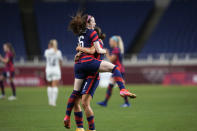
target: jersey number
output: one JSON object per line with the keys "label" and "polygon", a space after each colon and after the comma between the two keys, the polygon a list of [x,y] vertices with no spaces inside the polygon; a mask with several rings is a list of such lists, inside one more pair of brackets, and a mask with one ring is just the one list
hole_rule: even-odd
{"label": "jersey number", "polygon": [[84,41],[83,43],[84,36],[80,36],[78,37],[79,45],[82,47],[84,47]]}
{"label": "jersey number", "polygon": [[49,58],[49,65],[52,66],[56,66],[56,60],[53,58]]}

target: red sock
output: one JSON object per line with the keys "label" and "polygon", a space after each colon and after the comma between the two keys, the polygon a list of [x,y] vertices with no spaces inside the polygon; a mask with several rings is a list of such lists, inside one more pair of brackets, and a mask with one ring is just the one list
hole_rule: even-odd
{"label": "red sock", "polygon": [[74,112],[75,117],[75,121],[78,128],[83,128],[83,113],[81,112]]}
{"label": "red sock", "polygon": [[66,112],[66,115],[69,116],[71,115],[72,110],[74,106],[76,97],[79,96],[79,91],[76,91],[74,89],[71,95],[68,100]]}

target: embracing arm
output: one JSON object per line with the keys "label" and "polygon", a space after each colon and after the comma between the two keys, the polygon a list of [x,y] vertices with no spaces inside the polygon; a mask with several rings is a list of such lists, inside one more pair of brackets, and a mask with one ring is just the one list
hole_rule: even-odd
{"label": "embracing arm", "polygon": [[97,53],[102,54],[106,54],[107,53],[106,49],[101,48],[99,42],[97,40],[95,43],[94,41],[94,46],[96,50]]}
{"label": "embracing arm", "polygon": [[81,53],[82,52],[79,52],[75,55],[74,60],[74,61],[78,61],[80,57]]}
{"label": "embracing arm", "polygon": [[78,51],[85,52],[83,53],[90,54],[94,54],[96,51],[94,46],[90,47],[92,48],[87,48],[79,46],[75,49]]}

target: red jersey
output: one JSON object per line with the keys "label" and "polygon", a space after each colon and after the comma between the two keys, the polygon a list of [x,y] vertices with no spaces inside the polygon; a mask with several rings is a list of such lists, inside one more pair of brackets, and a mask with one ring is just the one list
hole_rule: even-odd
{"label": "red jersey", "polygon": [[124,73],[125,71],[125,69],[122,63],[123,55],[122,53],[121,55],[120,49],[116,47],[112,49],[112,55],[115,55],[116,56],[116,60],[112,63],[115,65],[119,66],[121,73]]}
{"label": "red jersey", "polygon": [[[93,43],[99,40],[98,37],[98,36],[97,32],[91,29],[86,29],[83,33],[79,35],[78,40],[81,47],[84,47],[89,48],[93,46]],[[94,55],[86,54],[87,53],[82,53],[81,57],[80,55],[80,60],[77,62],[86,62],[91,61],[94,57],[95,59]]]}
{"label": "red jersey", "polygon": [[5,55],[5,59],[8,59],[8,61],[5,65],[4,71],[9,72],[7,71],[12,72],[15,70],[14,67],[14,57],[13,53],[9,52],[8,51]]}

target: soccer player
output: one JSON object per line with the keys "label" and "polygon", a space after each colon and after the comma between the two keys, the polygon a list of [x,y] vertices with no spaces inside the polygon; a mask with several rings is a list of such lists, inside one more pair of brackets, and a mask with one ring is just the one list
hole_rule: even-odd
{"label": "soccer player", "polygon": [[4,80],[8,79],[10,85],[12,89],[12,93],[13,95],[9,97],[8,96],[8,100],[16,100],[16,88],[13,80],[14,78],[14,73],[15,75],[14,70],[15,72],[14,63],[14,59],[15,53],[14,49],[10,43],[6,43],[3,45],[3,49],[5,53],[5,57],[2,57],[0,54],[0,61],[2,61],[5,65],[4,71],[3,74],[0,75],[0,85],[2,93],[1,97],[0,95],[0,99],[6,98],[5,97],[4,84]]}
{"label": "soccer player", "polygon": [[[124,45],[122,40],[120,36],[112,36],[110,39],[109,43],[111,48],[112,48],[112,50],[111,54],[107,53],[106,56],[110,61],[111,62],[116,65],[119,66],[120,70],[122,74],[123,77],[124,75],[125,70],[123,65],[122,63],[122,59],[124,52]],[[114,87],[115,83],[115,79],[117,78],[112,75],[111,79],[110,80],[110,85],[109,83],[108,88],[106,94],[105,100],[101,102],[97,103],[98,104],[105,107],[107,106],[107,103],[111,96],[113,87]],[[129,107],[130,105],[129,100],[128,102],[128,97],[126,96],[124,97],[124,101],[125,103],[120,107]]]}
{"label": "soccer player", "polygon": [[46,59],[46,78],[48,82],[47,95],[48,93],[48,101],[50,106],[56,106],[56,102],[58,95],[58,85],[59,81],[61,78],[61,72],[62,58],[62,54],[60,50],[58,50],[58,45],[57,40],[53,39],[52,41],[51,39],[48,45],[48,49],[46,49],[44,55]]}
{"label": "soccer player", "polygon": [[[75,72],[74,89],[68,101],[68,105],[73,105],[71,104],[75,102],[75,98],[79,95],[81,88],[82,85],[87,76],[92,75],[90,74],[95,75],[99,72],[111,72],[116,76],[119,78],[116,82],[121,90],[120,93],[121,96],[128,96],[132,98],[136,98],[136,95],[131,93],[127,90],[125,88],[123,82],[122,76],[118,67],[111,63],[106,61],[100,60],[95,59],[93,55],[82,53],[82,54],[79,59],[80,60],[75,63]],[[70,21],[69,27],[74,34],[78,36],[79,43],[81,47],[90,47],[94,46],[97,53],[102,54],[106,54],[106,50],[101,48],[99,42],[97,33],[94,30],[96,23],[94,17],[86,14],[84,15],[80,12],[78,12],[76,16],[72,18],[71,23]],[[93,97],[89,94],[83,94],[82,97],[82,104],[88,121],[89,127],[89,131],[93,131],[95,130],[94,121],[94,116],[90,106],[90,101]],[[71,116],[67,115],[68,111],[64,119],[64,124],[66,128],[70,128],[70,117]],[[72,106],[67,106],[68,110],[71,110]],[[87,92],[88,90],[90,88],[87,88]]]}
{"label": "soccer player", "polygon": [[[90,94],[92,97],[93,99],[93,96],[97,87],[98,87],[100,78],[99,77],[99,73],[96,73],[98,74],[92,76],[88,76],[82,87],[83,87],[81,94]],[[75,101],[74,110],[75,119],[77,127],[76,131],[84,131],[83,126],[83,115],[81,110],[80,103],[81,97],[77,97]],[[88,54],[94,54],[95,58],[99,60],[102,60],[104,57],[104,55],[96,53],[95,52],[95,48],[84,48],[80,46],[79,45],[76,49],[77,51],[81,51]],[[99,42],[102,49],[103,47],[103,41],[105,37],[105,35],[101,30],[99,27],[95,27],[95,31],[97,32],[99,38]],[[94,126],[94,121],[91,125],[91,123],[89,123],[89,129],[93,128]],[[93,111],[92,112],[93,114]]]}

